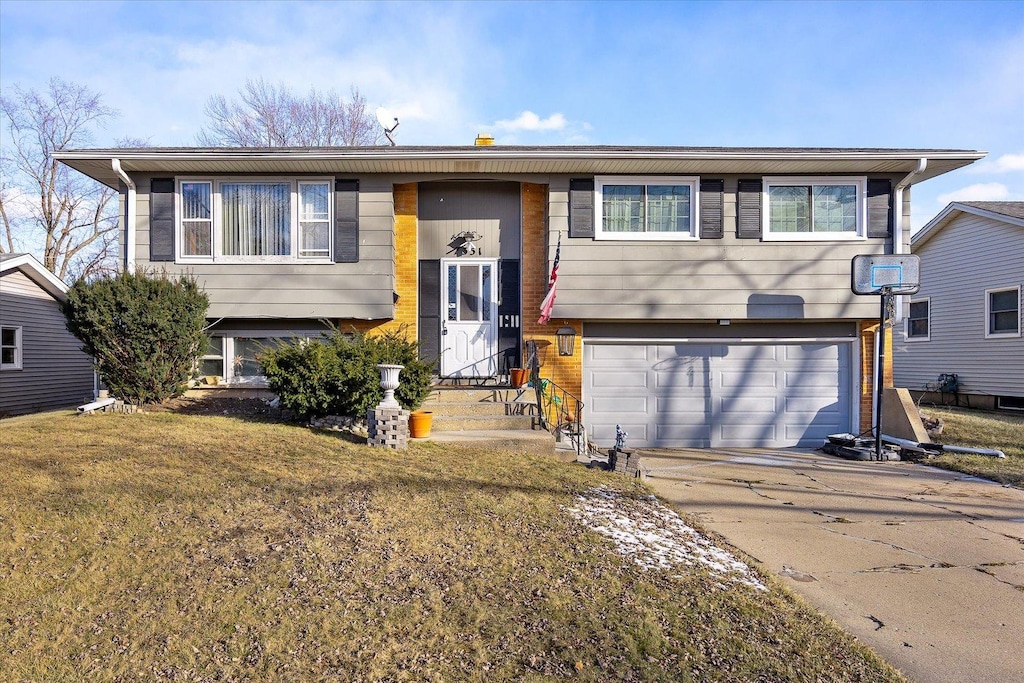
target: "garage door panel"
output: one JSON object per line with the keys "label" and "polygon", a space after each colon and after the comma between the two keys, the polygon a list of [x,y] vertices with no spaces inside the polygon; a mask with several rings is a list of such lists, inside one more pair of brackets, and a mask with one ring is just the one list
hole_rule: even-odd
{"label": "garage door panel", "polygon": [[767,343],[703,344],[585,344],[585,399],[589,432],[597,443],[612,445],[617,422],[629,433],[629,446],[753,447],[814,446],[831,433],[851,430],[852,401],[851,344],[801,344]]}
{"label": "garage door panel", "polygon": [[666,419],[683,416],[694,415],[703,420],[708,410],[708,400],[702,396],[674,396],[665,398],[655,397],[655,411],[659,418]]}
{"label": "garage door panel", "polygon": [[648,373],[643,370],[630,372],[626,371],[619,372],[615,371],[592,373],[590,377],[592,387],[602,389],[618,389],[641,388],[646,390],[648,387]]}
{"label": "garage door panel", "polygon": [[621,363],[631,361],[648,361],[648,351],[650,347],[642,345],[595,345],[589,347],[592,359],[596,361],[609,360],[617,363]]}
{"label": "garage door panel", "polygon": [[595,411],[607,414],[612,414],[627,415],[632,414],[647,415],[648,411],[648,397],[644,396],[640,397],[625,397],[622,396],[614,398],[595,398],[593,402]]}
{"label": "garage door panel", "polygon": [[760,413],[774,416],[777,410],[777,405],[775,397],[754,397],[747,396],[727,399],[721,401],[720,415],[725,416],[732,414],[740,414],[744,415]]}
{"label": "garage door panel", "polygon": [[718,386],[725,389],[733,388],[747,390],[758,387],[766,387],[774,389],[777,385],[777,373],[773,371],[751,371],[747,372],[739,371],[724,371],[717,374],[719,380]]}

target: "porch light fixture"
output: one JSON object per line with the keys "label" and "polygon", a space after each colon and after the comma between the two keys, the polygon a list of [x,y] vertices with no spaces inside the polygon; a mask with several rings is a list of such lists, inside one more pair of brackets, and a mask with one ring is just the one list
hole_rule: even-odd
{"label": "porch light fixture", "polygon": [[572,356],[574,352],[576,334],[576,330],[566,324],[559,328],[556,333],[559,356]]}

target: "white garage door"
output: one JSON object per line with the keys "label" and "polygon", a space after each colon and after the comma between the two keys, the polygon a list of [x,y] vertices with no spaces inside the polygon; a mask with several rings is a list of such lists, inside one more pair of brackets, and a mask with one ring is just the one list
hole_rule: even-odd
{"label": "white garage door", "polygon": [[587,343],[584,348],[584,388],[585,418],[592,440],[601,445],[613,445],[617,423],[628,433],[627,446],[670,447],[763,447],[818,446],[828,434],[851,431],[851,345],[845,343],[655,344]]}

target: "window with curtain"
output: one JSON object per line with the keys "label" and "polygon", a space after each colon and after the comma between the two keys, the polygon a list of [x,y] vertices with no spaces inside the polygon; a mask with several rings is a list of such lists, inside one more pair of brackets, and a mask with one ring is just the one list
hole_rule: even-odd
{"label": "window with curtain", "polygon": [[600,177],[595,179],[595,189],[600,199],[595,204],[598,213],[595,234],[598,239],[634,239],[663,240],[696,238],[697,193],[698,179],[694,177],[642,177],[621,176],[617,177]]}
{"label": "window with curtain", "polygon": [[864,207],[866,200],[866,179],[862,178],[765,178],[766,207],[767,217],[764,239],[838,239],[863,237],[865,229]]}
{"label": "window with curtain", "polygon": [[231,179],[218,181],[183,179],[179,181],[178,239],[179,255],[183,260],[225,262],[311,260],[330,261],[333,216],[332,207],[333,199],[331,180],[285,179],[261,180]]}

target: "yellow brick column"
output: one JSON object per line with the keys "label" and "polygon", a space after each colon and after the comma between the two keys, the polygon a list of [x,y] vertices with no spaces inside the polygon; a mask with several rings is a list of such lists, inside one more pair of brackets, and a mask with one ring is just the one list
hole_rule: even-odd
{"label": "yellow brick column", "polygon": [[[549,239],[547,221],[548,185],[522,183],[522,221],[523,243],[522,268],[522,332],[524,341],[529,340],[548,343],[546,355],[542,356],[541,376],[552,380],[566,391],[582,399],[582,321],[575,319],[552,318],[546,325],[537,325],[540,305],[546,293],[551,264],[548,260]],[[574,328],[578,335],[573,356],[563,357],[558,355],[555,331],[565,324]],[[565,253],[567,235],[563,234],[563,256]]]}
{"label": "yellow brick column", "polygon": [[[860,352],[860,369],[861,375],[859,396],[860,402],[860,432],[866,432],[872,429],[872,417],[875,399],[874,384],[875,363],[877,354],[875,343],[875,338],[879,325],[877,321],[863,320],[859,322]],[[893,387],[893,337],[891,328],[886,335],[885,355],[883,373],[883,387]]]}

